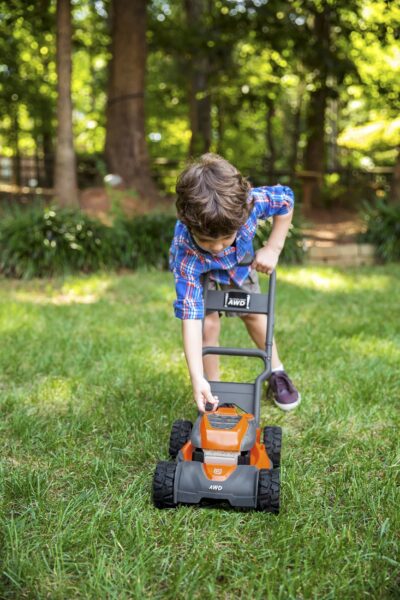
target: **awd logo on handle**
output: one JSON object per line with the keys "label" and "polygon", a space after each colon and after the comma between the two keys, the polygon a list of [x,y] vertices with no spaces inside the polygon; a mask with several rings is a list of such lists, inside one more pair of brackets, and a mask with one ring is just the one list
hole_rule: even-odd
{"label": "awd logo on handle", "polygon": [[224,293],[224,307],[229,308],[236,308],[249,309],[250,305],[250,301],[251,295],[244,292],[236,291],[232,291]]}

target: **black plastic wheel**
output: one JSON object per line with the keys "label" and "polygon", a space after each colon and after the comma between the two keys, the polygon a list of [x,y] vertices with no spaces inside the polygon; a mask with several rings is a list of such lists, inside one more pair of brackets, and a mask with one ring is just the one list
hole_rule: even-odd
{"label": "black plastic wheel", "polygon": [[192,428],[192,424],[190,421],[182,420],[178,420],[173,423],[170,438],[169,449],[169,453],[172,458],[176,458],[179,451],[183,446],[189,439],[191,434]]}
{"label": "black plastic wheel", "polygon": [[266,426],[263,431],[263,442],[266,448],[267,453],[269,457],[272,461],[274,468],[280,466],[280,462],[282,441],[282,431],[281,427],[275,426]]}
{"label": "black plastic wheel", "polygon": [[153,480],[153,499],[154,503],[157,508],[172,508],[176,507],[176,503],[174,503],[174,483],[176,467],[176,463],[162,461],[157,464]]}
{"label": "black plastic wheel", "polygon": [[261,469],[259,473],[258,495],[257,500],[257,508],[262,511],[277,514],[279,513],[280,499],[280,469]]}

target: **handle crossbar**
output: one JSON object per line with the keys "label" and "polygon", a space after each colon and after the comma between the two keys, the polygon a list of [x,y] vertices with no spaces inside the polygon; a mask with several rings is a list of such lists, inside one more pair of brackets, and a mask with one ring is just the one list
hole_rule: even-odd
{"label": "handle crossbar", "polygon": [[207,310],[211,310],[221,312],[228,312],[268,314],[268,294],[253,293],[249,293],[239,289],[230,289],[229,291],[213,290],[208,290],[207,295]]}

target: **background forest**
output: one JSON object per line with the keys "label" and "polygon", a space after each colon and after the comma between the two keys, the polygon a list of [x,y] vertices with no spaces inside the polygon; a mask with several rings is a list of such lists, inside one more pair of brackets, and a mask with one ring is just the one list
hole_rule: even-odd
{"label": "background forest", "polygon": [[78,189],[101,186],[107,173],[120,176],[111,180],[131,189],[140,198],[155,199],[173,192],[176,175],[187,158],[211,150],[224,155],[257,184],[291,183],[305,208],[341,206],[359,208],[362,201],[387,196],[394,202],[400,202],[399,180],[400,94],[399,2],[383,0],[111,0],[14,0],[0,3],[0,188],[2,197],[36,191],[39,196],[54,191],[62,205],[78,205]]}

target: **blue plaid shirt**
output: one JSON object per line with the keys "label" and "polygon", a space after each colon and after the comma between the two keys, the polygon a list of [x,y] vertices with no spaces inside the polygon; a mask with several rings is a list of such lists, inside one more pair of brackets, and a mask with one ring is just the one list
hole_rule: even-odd
{"label": "blue plaid shirt", "polygon": [[251,266],[239,266],[238,264],[248,252],[254,253],[253,242],[257,227],[257,219],[266,220],[270,217],[289,213],[292,209],[294,204],[294,195],[292,190],[285,186],[277,185],[252,188],[248,198],[254,197],[255,201],[254,206],[245,224],[238,231],[234,244],[215,256],[208,252],[201,250],[195,242],[186,226],[178,220],[175,227],[174,237],[171,243],[169,261],[170,268],[174,275],[177,299],[174,303],[175,316],[180,319],[202,319],[204,315],[203,290],[201,282],[201,275],[212,270],[211,279],[222,284],[229,284],[232,280],[239,288],[247,278],[251,270]]}

